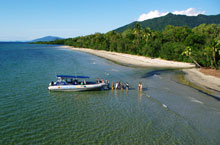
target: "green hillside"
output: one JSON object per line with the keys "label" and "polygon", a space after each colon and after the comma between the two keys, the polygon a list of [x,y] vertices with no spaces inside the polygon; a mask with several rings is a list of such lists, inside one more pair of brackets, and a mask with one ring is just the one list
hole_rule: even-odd
{"label": "green hillside", "polygon": [[167,25],[180,26],[186,26],[190,28],[193,28],[198,26],[201,24],[220,24],[220,14],[216,15],[212,15],[208,16],[204,15],[193,16],[179,15],[175,15],[171,13],[170,13],[165,16],[164,16],[157,18],[146,20],[141,22],[137,22],[137,21],[121,27],[114,30],[114,31],[118,32],[122,32],[129,28],[133,29],[134,27],[135,29],[135,24],[138,23],[144,28],[148,27],[152,29],[153,30],[158,30],[160,31],[164,29]]}

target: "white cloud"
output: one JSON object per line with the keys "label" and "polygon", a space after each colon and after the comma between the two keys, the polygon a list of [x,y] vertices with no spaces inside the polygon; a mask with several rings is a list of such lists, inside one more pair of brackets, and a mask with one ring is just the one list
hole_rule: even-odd
{"label": "white cloud", "polygon": [[[138,21],[143,21],[145,20],[154,18],[164,16],[168,14],[170,12],[160,12],[157,10],[153,10],[155,11],[151,11],[148,13],[144,13],[139,16]],[[196,16],[200,14],[205,14],[205,11],[196,11],[195,8],[188,8],[187,10],[179,11],[175,11],[171,13],[181,15],[193,16]]]}
{"label": "white cloud", "polygon": [[193,16],[196,16],[200,14],[205,14],[205,11],[197,11],[193,8],[188,8],[187,10],[179,11],[175,11],[171,13],[181,15]]}
{"label": "white cloud", "polygon": [[168,12],[163,13],[158,11],[159,10],[154,10],[156,11],[150,11],[150,12],[146,14],[146,13],[141,14],[138,19],[138,21],[144,21],[145,20],[154,18],[164,16],[168,14]]}

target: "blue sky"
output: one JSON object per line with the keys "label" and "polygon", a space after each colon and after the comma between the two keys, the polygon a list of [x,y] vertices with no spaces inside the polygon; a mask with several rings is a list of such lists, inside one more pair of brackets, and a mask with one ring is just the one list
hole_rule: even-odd
{"label": "blue sky", "polygon": [[220,14],[220,0],[181,0],[183,1],[175,0],[105,0],[0,0],[0,41],[25,41],[50,35],[67,38],[91,34],[98,32],[104,33],[124,25],[140,19],[140,16],[148,16],[156,12],[160,14],[177,11],[185,11],[190,8],[193,8],[194,12],[203,13],[207,15],[213,15]]}

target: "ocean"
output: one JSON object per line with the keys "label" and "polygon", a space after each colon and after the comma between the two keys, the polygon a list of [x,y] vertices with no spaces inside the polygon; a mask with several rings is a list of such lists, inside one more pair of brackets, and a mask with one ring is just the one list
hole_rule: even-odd
{"label": "ocean", "polygon": [[[198,89],[180,83],[177,76],[182,75],[180,70],[131,67],[120,65],[96,56],[82,52],[75,51],[63,48],[57,45],[42,45],[22,43],[0,43],[0,131],[0,144],[4,145],[11,144],[126,144],[151,144],[165,144],[169,145],[174,144],[184,144],[188,145],[203,144],[209,144],[216,145],[220,143],[220,98],[220,93],[207,93]],[[91,91],[85,92],[51,92],[47,90],[48,84],[52,81],[56,81],[57,74],[70,75],[81,75],[90,76],[90,80],[95,81],[97,77],[114,82],[118,81],[130,83],[131,88],[128,92],[124,90]],[[137,86],[140,81],[143,85],[143,91],[138,93]]]}

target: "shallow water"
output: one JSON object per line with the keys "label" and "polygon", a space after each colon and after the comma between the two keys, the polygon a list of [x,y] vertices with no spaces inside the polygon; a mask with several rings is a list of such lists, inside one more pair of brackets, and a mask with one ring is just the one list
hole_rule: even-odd
{"label": "shallow water", "polygon": [[[208,94],[180,83],[177,78],[178,70],[156,70],[152,68],[135,68],[122,66],[106,60],[86,53],[74,51],[50,45],[38,45],[18,43],[0,43],[0,73],[1,77],[0,82],[0,128],[1,132],[0,137],[0,144],[170,144],[208,144],[217,145],[220,141],[220,101],[214,97],[220,97],[220,94],[216,93]],[[128,82],[132,87],[128,92],[119,90],[80,92],[49,92],[47,88],[50,81],[55,80],[55,74],[65,74],[70,75],[72,74],[89,75],[93,81],[98,77],[107,79],[111,82],[116,81]],[[137,85],[140,80],[143,84],[144,89],[141,93],[137,91]]]}

